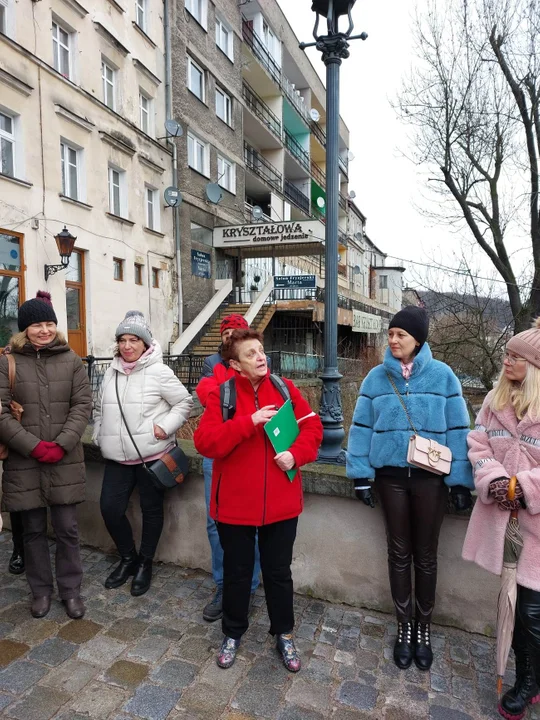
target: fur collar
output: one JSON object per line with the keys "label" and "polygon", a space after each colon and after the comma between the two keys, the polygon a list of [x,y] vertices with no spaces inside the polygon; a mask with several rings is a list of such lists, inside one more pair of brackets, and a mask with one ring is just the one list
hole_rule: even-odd
{"label": "fur collar", "polygon": [[[426,341],[414,359],[411,378],[415,378],[425,371],[427,367],[431,364],[433,357],[428,343]],[[389,348],[387,348],[385,352],[383,363],[384,369],[394,376],[402,378],[401,361],[393,356]]]}
{"label": "fur collar", "polygon": [[[35,348],[29,343],[25,330],[14,335],[10,340],[5,352],[13,352],[21,354],[32,354],[36,353]],[[63,333],[57,332],[56,336],[50,345],[43,349],[43,351],[54,352],[64,352],[70,349],[67,341]]]}

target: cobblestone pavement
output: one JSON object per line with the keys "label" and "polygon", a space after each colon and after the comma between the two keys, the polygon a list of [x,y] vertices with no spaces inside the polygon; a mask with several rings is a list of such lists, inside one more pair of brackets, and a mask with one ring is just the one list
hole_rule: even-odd
{"label": "cobblestone pavement", "polygon": [[[116,558],[83,548],[85,577],[83,590],[88,612],[83,620],[70,621],[56,598],[46,619],[31,619],[26,578],[10,576],[6,570],[11,548],[11,536],[4,532],[0,539],[0,717],[18,720],[126,720],[140,718],[148,720],[248,720],[258,718],[282,720],[360,720],[367,718],[393,720],[478,720],[497,717],[494,684],[494,642],[483,637],[436,626],[433,641],[436,657],[431,674],[421,673],[414,668],[402,673],[392,664],[391,651],[395,626],[390,616],[296,596],[296,634],[304,665],[299,675],[290,675],[281,663],[269,634],[263,595],[258,593],[250,625],[234,667],[225,671],[215,665],[214,655],[221,638],[220,623],[208,624],[202,620],[201,609],[213,593],[212,582],[206,574],[168,565],[157,565],[152,588],[144,597],[132,598],[128,586],[108,591],[101,584]],[[529,718],[540,718],[537,710]]]}

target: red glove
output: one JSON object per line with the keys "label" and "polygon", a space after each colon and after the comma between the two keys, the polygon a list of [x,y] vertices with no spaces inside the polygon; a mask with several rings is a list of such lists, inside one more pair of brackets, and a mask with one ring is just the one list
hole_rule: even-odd
{"label": "red glove", "polygon": [[57,443],[45,441],[40,441],[31,453],[31,456],[40,462],[47,463],[57,463],[63,458],[65,451]]}

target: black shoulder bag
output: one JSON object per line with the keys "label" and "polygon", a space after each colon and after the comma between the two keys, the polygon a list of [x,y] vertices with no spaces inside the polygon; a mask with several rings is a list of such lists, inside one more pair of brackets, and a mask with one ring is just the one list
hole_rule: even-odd
{"label": "black shoulder bag", "polygon": [[159,459],[154,461],[149,465],[145,462],[135,442],[131,432],[127,424],[120,399],[118,387],[118,371],[116,371],[115,382],[116,396],[122,419],[128,434],[145,470],[157,489],[165,490],[174,487],[183,482],[189,471],[189,462],[187,457],[180,447],[177,445],[169,452]]}

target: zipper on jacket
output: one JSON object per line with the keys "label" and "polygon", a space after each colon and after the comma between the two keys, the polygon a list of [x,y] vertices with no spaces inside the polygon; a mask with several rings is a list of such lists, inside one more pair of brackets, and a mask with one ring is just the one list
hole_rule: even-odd
{"label": "zipper on jacket", "polygon": [[219,496],[220,486],[222,475],[222,473],[220,473],[217,484],[216,489],[216,498],[215,496],[216,504],[216,523],[218,518],[219,500]]}

